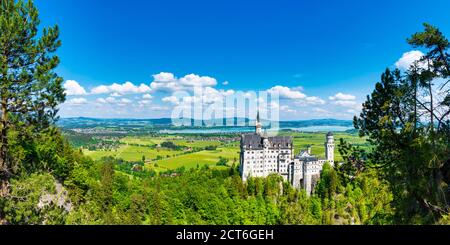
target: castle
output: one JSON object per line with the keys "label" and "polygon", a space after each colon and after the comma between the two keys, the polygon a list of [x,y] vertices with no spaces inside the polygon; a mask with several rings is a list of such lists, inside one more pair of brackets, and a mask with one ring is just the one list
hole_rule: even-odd
{"label": "castle", "polygon": [[282,136],[268,137],[266,133],[262,134],[262,127],[258,113],[256,124],[256,129],[255,133],[242,135],[240,145],[240,174],[243,181],[246,181],[250,177],[266,177],[271,174],[276,173],[280,175],[297,189],[304,188],[309,195],[312,191],[313,187],[319,178],[323,166],[327,161],[334,167],[334,138],[331,132],[327,134],[324,146],[325,148],[325,159],[321,159],[311,154],[311,147],[301,151],[298,155],[294,155],[294,147],[292,137],[288,136]]}

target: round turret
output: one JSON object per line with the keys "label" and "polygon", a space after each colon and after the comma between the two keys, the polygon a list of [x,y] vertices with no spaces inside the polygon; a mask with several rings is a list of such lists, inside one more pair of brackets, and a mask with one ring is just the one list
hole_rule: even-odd
{"label": "round turret", "polygon": [[325,145],[325,153],[326,159],[330,164],[334,165],[334,148],[335,146],[334,141],[334,137],[332,132],[329,132],[326,136],[326,141],[324,147]]}

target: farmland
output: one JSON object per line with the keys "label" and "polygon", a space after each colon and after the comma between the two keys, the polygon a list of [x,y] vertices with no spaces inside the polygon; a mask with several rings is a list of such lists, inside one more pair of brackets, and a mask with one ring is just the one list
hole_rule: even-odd
{"label": "farmland", "polygon": [[[190,168],[200,167],[206,165],[213,166],[222,158],[227,159],[227,165],[239,165],[239,139],[237,134],[234,138],[225,140],[207,136],[199,137],[180,135],[166,135],[162,134],[151,136],[127,136],[113,140],[118,147],[105,149],[99,148],[93,150],[86,147],[82,147],[84,154],[95,160],[99,160],[103,157],[109,157],[109,156],[131,162],[144,161],[146,167],[156,171],[173,170],[181,167]],[[297,153],[311,144],[313,154],[324,158],[324,150],[325,132],[308,133],[296,132],[282,132],[281,135],[289,135],[293,137],[295,153]],[[340,132],[334,134],[336,143],[335,154],[337,162],[342,160],[338,150],[339,139],[342,138],[351,143],[367,149],[369,146],[364,139],[350,133]],[[175,147],[171,149],[161,146],[165,142],[172,142]]]}

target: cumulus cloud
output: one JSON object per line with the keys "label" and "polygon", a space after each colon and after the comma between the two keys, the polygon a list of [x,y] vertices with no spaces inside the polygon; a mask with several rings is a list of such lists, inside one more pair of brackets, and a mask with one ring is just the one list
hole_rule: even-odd
{"label": "cumulus cloud", "polygon": [[153,98],[153,96],[149,94],[144,94],[143,97],[143,99],[149,100]]}
{"label": "cumulus cloud", "polygon": [[291,88],[283,86],[278,85],[278,86],[273,87],[266,91],[270,94],[278,93],[280,99],[284,99],[293,100],[295,104],[300,106],[313,105],[322,105],[326,104],[326,101],[316,96],[308,96],[302,92],[300,92],[304,89],[301,87],[295,87]]}
{"label": "cumulus cloud", "polygon": [[140,101],[139,101],[138,105],[142,107],[143,106],[150,105],[151,103],[151,101],[149,100],[142,100]]}
{"label": "cumulus cloud", "polygon": [[180,78],[180,83],[185,86],[199,86],[203,87],[210,86],[215,86],[218,84],[217,83],[216,79],[211,77],[205,76],[200,76],[193,74],[189,74],[191,75],[187,75],[184,77]]}
{"label": "cumulus cloud", "polygon": [[64,84],[63,86],[65,90],[66,95],[70,96],[79,95],[85,95],[87,94],[86,91],[77,81],[73,80],[67,80]]}
{"label": "cumulus cloud", "polygon": [[296,113],[296,111],[292,109],[287,105],[283,105],[279,107],[280,111],[282,111],[288,113]]}
{"label": "cumulus cloud", "polygon": [[396,67],[402,70],[406,70],[410,68],[410,67],[415,61],[419,61],[424,55],[421,51],[415,50],[404,53],[402,56],[395,64]]}
{"label": "cumulus cloud", "polygon": [[163,72],[152,76],[155,80],[149,86],[155,91],[168,91],[170,92],[182,90],[192,90],[194,86],[205,87],[217,86],[217,79],[207,76],[201,76],[194,74],[190,74],[180,78],[175,77],[172,73]]}
{"label": "cumulus cloud", "polygon": [[212,87],[205,87],[198,91],[202,93],[195,93],[191,95],[189,93],[183,94],[177,94],[170,96],[162,98],[162,102],[170,103],[174,105],[189,107],[191,107],[192,103],[196,103],[195,106],[200,105],[205,106],[210,105],[217,102],[225,102],[226,96],[230,96],[236,93],[234,90],[218,90]]}
{"label": "cumulus cloud", "polygon": [[98,103],[102,104],[106,104],[122,106],[128,105],[132,104],[133,101],[129,99],[125,98],[119,99],[117,99],[113,97],[108,97],[106,98],[99,98],[95,101]]}
{"label": "cumulus cloud", "polygon": [[329,99],[334,105],[346,108],[348,108],[350,109],[346,111],[349,113],[353,113],[354,112],[349,112],[350,110],[355,112],[361,110],[361,104],[356,101],[356,96],[349,94],[345,94],[340,92],[333,96],[330,96]]}
{"label": "cumulus cloud", "polygon": [[322,99],[318,97],[312,96],[314,97],[307,97],[306,99],[306,103],[310,105],[324,105],[326,102]]}
{"label": "cumulus cloud", "polygon": [[356,96],[349,94],[345,94],[340,92],[333,96],[330,96],[329,99],[335,101],[333,100],[338,100],[347,101],[356,100]]}
{"label": "cumulus cloud", "polygon": [[138,94],[147,93],[151,92],[151,88],[145,84],[141,84],[137,86],[130,82],[126,82],[123,84],[119,84],[115,83],[111,85],[107,86],[108,85],[103,85],[93,88],[91,91],[92,94],[103,94],[107,93],[118,94]]}
{"label": "cumulus cloud", "polygon": [[228,81],[227,81],[225,81],[221,84],[225,86],[230,84],[229,83]]}
{"label": "cumulus cloud", "polygon": [[106,98],[99,98],[96,100],[98,103],[105,104],[112,104],[117,103],[118,99],[117,101],[116,98],[112,97],[108,97]]}
{"label": "cumulus cloud", "polygon": [[353,107],[357,105],[357,102],[355,101],[348,101],[338,100],[340,101],[335,101],[335,105],[341,106],[344,107]]}
{"label": "cumulus cloud", "polygon": [[165,106],[153,105],[155,106],[150,107],[149,109],[153,111],[166,111],[170,109],[171,108],[169,108]]}
{"label": "cumulus cloud", "polygon": [[269,94],[273,94],[278,93],[280,98],[283,99],[305,99],[307,96],[299,91],[297,90],[292,90],[291,88],[283,86],[278,85],[276,86],[271,88],[267,91]]}
{"label": "cumulus cloud", "polygon": [[[346,101],[340,100],[333,103],[337,106],[338,106],[350,109],[350,110],[354,110],[356,112],[360,111],[362,108],[362,103],[359,103],[355,101]],[[353,113],[348,111],[347,111],[349,113]]]}
{"label": "cumulus cloud", "polygon": [[163,102],[170,103],[176,105],[180,104],[179,103],[179,99],[175,96],[168,96],[170,97],[166,97],[162,99]]}
{"label": "cumulus cloud", "polygon": [[87,100],[84,98],[74,98],[69,100],[68,99],[67,104],[72,105],[82,105],[87,103]]}
{"label": "cumulus cloud", "polygon": [[133,102],[131,100],[124,98],[123,98],[117,103],[120,104],[130,104]]}

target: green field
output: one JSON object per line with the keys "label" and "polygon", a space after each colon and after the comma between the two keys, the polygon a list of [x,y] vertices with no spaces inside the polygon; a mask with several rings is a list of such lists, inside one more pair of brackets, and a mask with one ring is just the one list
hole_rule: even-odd
{"label": "green field", "polygon": [[[111,156],[128,161],[141,161],[143,156],[145,156],[147,166],[156,170],[162,170],[175,169],[180,167],[193,168],[197,166],[209,165],[213,166],[219,161],[220,157],[226,158],[229,160],[228,164],[239,164],[239,142],[227,143],[216,140],[208,140],[206,136],[202,141],[197,139],[193,140],[175,136],[142,137],[134,136],[120,138],[120,148],[108,151],[102,150],[92,151],[84,150],[85,154],[96,160],[106,156]],[[282,132],[281,135],[288,135],[292,136],[294,140],[295,154],[299,154],[300,150],[305,149],[308,145],[312,145],[312,153],[322,158],[325,156],[324,151],[325,133],[310,133],[288,132]],[[348,142],[362,147],[367,149],[369,147],[364,138],[359,138],[356,134],[342,133],[334,133],[336,146],[335,149],[335,161],[343,160],[338,151],[339,138],[343,138]],[[186,146],[192,148],[203,148],[207,146],[217,146],[217,150],[206,150],[190,153],[185,152],[181,150],[173,150],[154,146],[166,141],[170,141],[179,146]]]}
{"label": "green field", "polygon": [[[312,154],[316,155],[320,157],[325,157],[325,150],[324,146],[325,140],[325,133],[289,133],[288,135],[292,136],[296,155],[301,150],[306,149],[309,144],[312,148]],[[338,145],[341,138],[352,144],[356,146],[360,146],[367,149],[370,146],[367,144],[365,139],[353,134],[345,133],[334,133],[335,145],[335,161],[342,161],[342,158],[338,150]]]}
{"label": "green field", "polygon": [[221,142],[217,141],[203,140],[183,140],[182,138],[178,137],[126,137],[122,139],[121,138],[120,142],[126,144],[142,145],[145,146],[158,145],[166,141],[170,141],[177,145],[182,146],[186,146],[194,148],[197,147],[216,146],[220,146]]}
{"label": "green field", "polygon": [[224,148],[219,148],[213,151],[203,151],[190,154],[183,155],[167,159],[160,160],[155,162],[160,168],[169,169],[175,169],[183,166],[187,168],[195,168],[198,164],[199,166],[208,165],[214,165],[219,161],[219,157],[221,157],[229,159],[229,164],[231,164],[236,160],[237,165],[239,161],[239,149],[234,147],[233,148],[229,147]]}
{"label": "green field", "polygon": [[158,158],[156,156],[167,157],[167,156],[172,157],[183,152],[181,151],[170,150],[163,148],[157,149],[153,149],[149,147],[141,146],[121,145],[118,149],[114,150],[108,151],[101,150],[95,151],[84,150],[85,155],[89,156],[95,160],[98,160],[103,157],[108,156],[112,156],[117,158],[121,158],[127,161],[138,161],[142,160],[142,156],[145,156],[145,159],[149,160]]}

